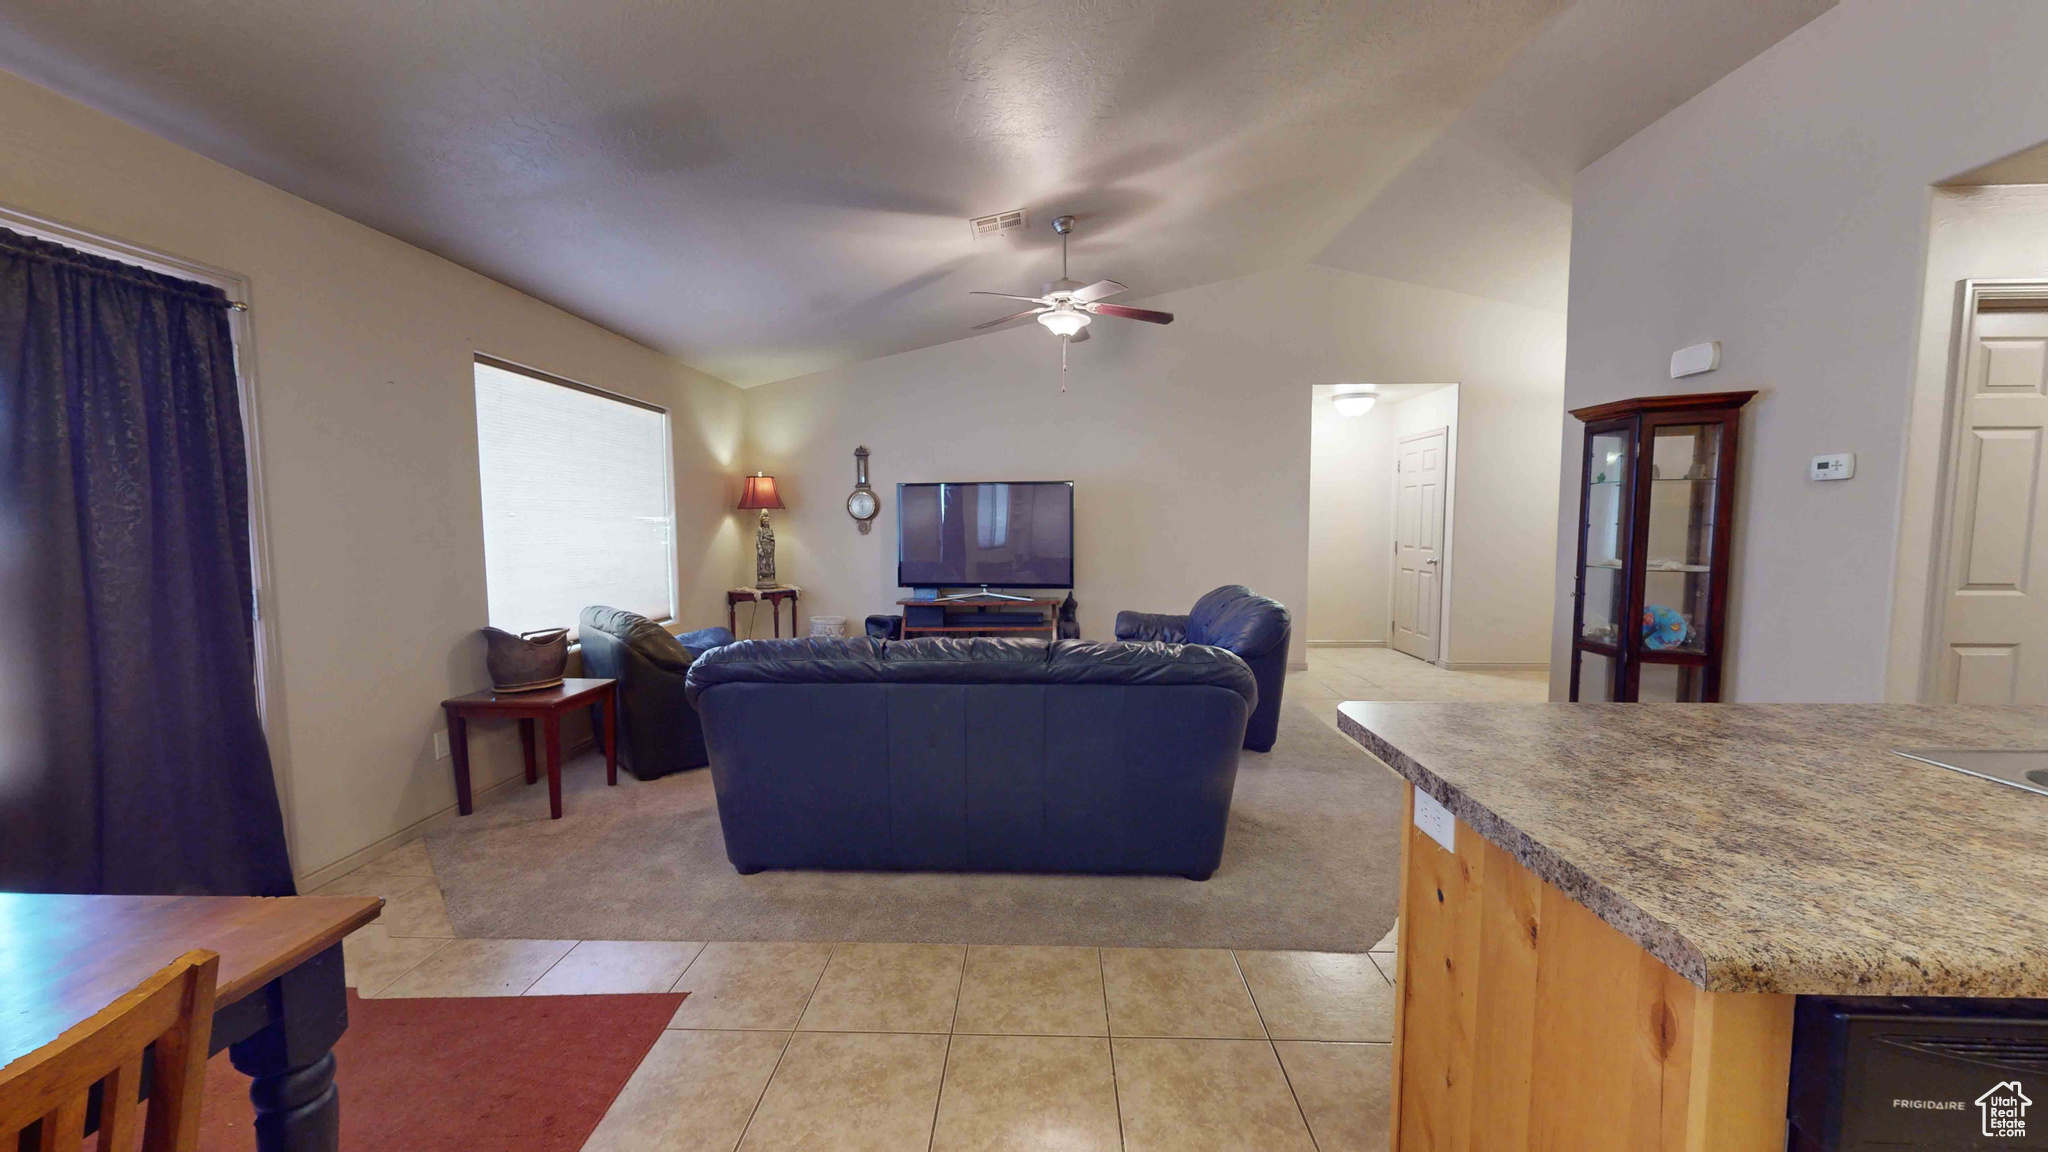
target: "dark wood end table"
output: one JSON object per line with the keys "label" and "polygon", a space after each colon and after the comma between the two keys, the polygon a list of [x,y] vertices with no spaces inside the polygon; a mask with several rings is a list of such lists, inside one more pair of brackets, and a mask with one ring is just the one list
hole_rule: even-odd
{"label": "dark wood end table", "polygon": [[[772,588],[760,588],[750,587],[729,589],[726,594],[728,605],[728,629],[737,636],[736,607],[738,603],[766,601],[770,604],[772,629],[775,637],[780,638],[780,605],[785,601],[790,605],[791,630],[792,639],[798,636],[798,603],[801,588],[791,585],[783,585]],[[750,634],[753,621],[750,617]]]}
{"label": "dark wood end table", "polygon": [[617,785],[617,703],[614,679],[571,678],[552,688],[521,692],[482,691],[444,700],[460,815],[469,815],[473,808],[467,744],[467,725],[471,719],[517,719],[520,723],[527,784],[537,783],[535,721],[539,722],[544,750],[552,819],[562,818],[561,779],[561,717],[572,707],[592,707],[598,716],[605,750],[608,785]]}

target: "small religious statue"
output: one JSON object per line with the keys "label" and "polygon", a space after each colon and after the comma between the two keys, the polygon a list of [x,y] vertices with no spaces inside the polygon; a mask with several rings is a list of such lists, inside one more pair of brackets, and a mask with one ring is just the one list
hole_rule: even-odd
{"label": "small religious statue", "polygon": [[757,530],[756,547],[757,588],[774,588],[777,582],[775,560],[775,538],[766,508],[761,511]]}
{"label": "small religious statue", "polygon": [[756,587],[761,590],[778,587],[775,562],[775,537],[769,522],[768,510],[785,508],[778,494],[774,477],[757,472],[754,476],[746,477],[742,497],[737,507],[741,510],[760,510],[756,541]]}

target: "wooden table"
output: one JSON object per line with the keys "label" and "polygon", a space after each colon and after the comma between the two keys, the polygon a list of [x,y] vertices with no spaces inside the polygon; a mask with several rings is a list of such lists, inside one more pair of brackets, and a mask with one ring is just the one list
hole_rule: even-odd
{"label": "wooden table", "polygon": [[737,603],[767,601],[771,607],[771,623],[775,637],[780,638],[780,604],[786,601],[789,605],[792,627],[791,634],[793,638],[798,636],[798,602],[801,590],[797,586],[784,585],[771,588],[756,588],[752,587],[729,589],[727,593],[729,629],[737,636],[736,609]]}
{"label": "wooden table", "polygon": [[229,1049],[234,1066],[251,1077],[257,1147],[263,1152],[335,1152],[339,1147],[339,1100],[334,1087],[333,1046],[348,1026],[341,938],[377,917],[384,901],[377,897],[305,897],[103,896],[0,893],[0,1066],[11,1062],[54,1040],[190,949],[209,949],[220,955],[211,1052]]}
{"label": "wooden table", "polygon": [[552,819],[562,818],[560,720],[570,707],[591,707],[604,741],[608,785],[617,785],[616,735],[617,721],[615,679],[571,678],[552,688],[522,692],[482,691],[444,701],[460,814],[467,815],[473,810],[467,741],[467,724],[470,719],[519,719],[527,784],[537,782],[534,721],[541,722]]}

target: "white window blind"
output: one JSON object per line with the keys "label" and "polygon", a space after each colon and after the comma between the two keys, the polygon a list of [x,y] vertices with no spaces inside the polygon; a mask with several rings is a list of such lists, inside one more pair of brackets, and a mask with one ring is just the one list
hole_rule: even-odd
{"label": "white window blind", "polygon": [[608,604],[663,621],[674,615],[674,554],[668,416],[661,411],[477,361],[475,378],[489,623],[515,633],[555,627],[575,628],[583,607]]}

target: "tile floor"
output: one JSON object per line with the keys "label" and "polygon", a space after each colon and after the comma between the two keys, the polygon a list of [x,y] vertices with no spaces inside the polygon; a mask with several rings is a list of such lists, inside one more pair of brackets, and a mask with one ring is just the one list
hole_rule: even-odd
{"label": "tile floor", "polygon": [[1006,1149],[1115,1150],[1291,1149],[1332,1152],[1385,1149],[1394,997],[1392,935],[1372,954],[859,943],[655,942],[476,940],[399,936],[372,926],[344,942],[350,978],[363,996],[514,996],[671,990],[690,993],[587,1143],[586,1152],[720,1152],[791,1149],[900,1150]]}
{"label": "tile floor", "polygon": [[[320,894],[377,894],[388,900],[382,918],[344,941],[348,982],[364,997],[564,995],[674,990],[690,993],[584,1148],[589,1152],[768,1152],[784,1149],[906,1150],[910,1152],[1266,1149],[1344,1152],[1385,1150],[1394,997],[1392,932],[1370,954],[863,943],[686,942],[456,939],[423,843],[413,842],[319,889]],[[1289,674],[1288,695],[1334,725],[1334,704],[1342,699],[1543,700],[1544,675],[1450,673],[1383,649],[1312,649],[1309,670]]]}

